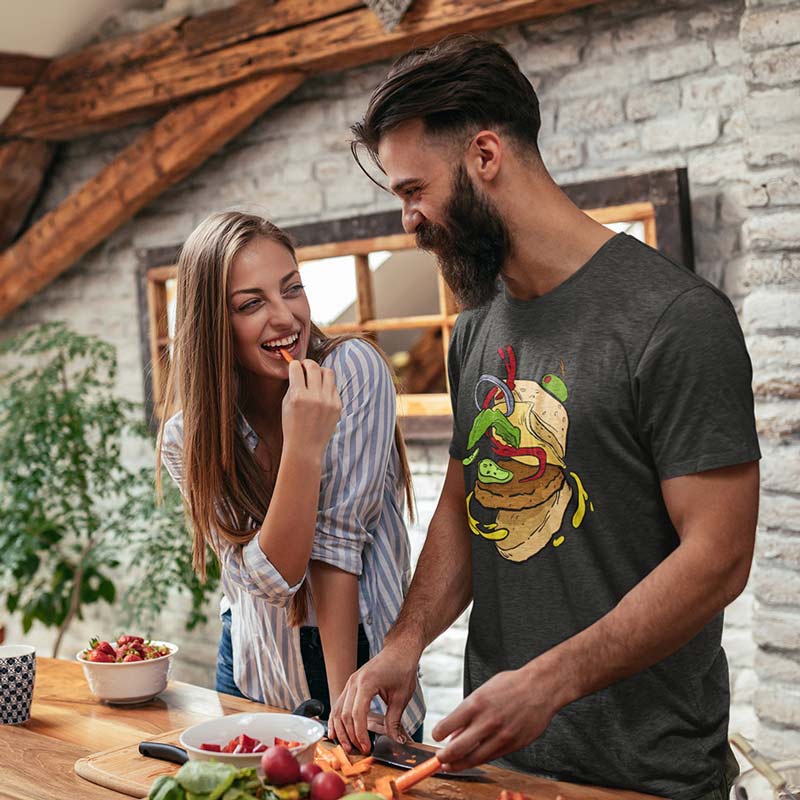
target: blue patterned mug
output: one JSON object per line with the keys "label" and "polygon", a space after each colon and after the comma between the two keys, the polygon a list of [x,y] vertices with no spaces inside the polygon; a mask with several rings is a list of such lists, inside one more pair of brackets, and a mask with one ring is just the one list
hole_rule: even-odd
{"label": "blue patterned mug", "polygon": [[35,649],[27,645],[0,645],[0,724],[19,724],[29,720],[35,676]]}

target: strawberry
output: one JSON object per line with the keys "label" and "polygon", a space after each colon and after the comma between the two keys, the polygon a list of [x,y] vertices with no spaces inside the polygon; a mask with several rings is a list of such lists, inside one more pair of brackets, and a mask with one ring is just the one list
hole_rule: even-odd
{"label": "strawberry", "polygon": [[130,652],[123,658],[123,662],[139,662],[144,660],[141,656],[135,653]]}
{"label": "strawberry", "polygon": [[112,656],[116,654],[111,644],[105,641],[100,641],[96,636],[90,640],[90,648],[106,653]]}
{"label": "strawberry", "polygon": [[128,635],[121,635],[117,641],[117,645],[121,646],[127,644],[135,644],[143,645],[144,641],[143,637]]}
{"label": "strawberry", "polygon": [[92,649],[85,656],[88,661],[98,663],[112,663],[115,661],[115,657],[103,651]]}

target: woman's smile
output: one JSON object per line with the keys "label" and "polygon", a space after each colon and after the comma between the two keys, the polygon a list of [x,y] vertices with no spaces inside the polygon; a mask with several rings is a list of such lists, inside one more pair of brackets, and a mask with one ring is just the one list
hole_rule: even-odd
{"label": "woman's smile", "polygon": [[299,330],[291,334],[278,338],[267,341],[261,343],[260,347],[269,358],[283,360],[281,350],[288,352],[293,358],[298,359],[302,358],[301,353],[301,334]]}

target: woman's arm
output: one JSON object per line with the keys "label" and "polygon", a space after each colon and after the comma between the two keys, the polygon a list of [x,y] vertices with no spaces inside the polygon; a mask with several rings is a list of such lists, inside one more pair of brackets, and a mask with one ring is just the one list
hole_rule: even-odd
{"label": "woman's arm", "polygon": [[338,425],[324,456],[316,533],[311,554],[310,570],[313,597],[322,641],[331,698],[334,703],[357,664],[357,635],[359,619],[358,576],[362,573],[365,548],[371,547],[384,506],[384,495],[388,469],[394,446],[395,392],[389,368],[371,345],[357,340],[343,343],[333,353],[328,361],[334,370],[342,401],[342,412]]}
{"label": "woman's arm", "polygon": [[312,560],[309,568],[314,605],[323,649],[331,706],[336,702],[350,676],[357,668],[357,635],[359,620],[358,577],[326,563]]}
{"label": "woman's arm", "polygon": [[314,537],[319,497],[323,453],[336,427],[341,411],[341,404],[332,371],[318,366],[314,361],[289,363],[289,385],[282,408],[283,446],[275,487],[267,514],[258,534],[260,549],[290,586],[300,583],[307,569]]}

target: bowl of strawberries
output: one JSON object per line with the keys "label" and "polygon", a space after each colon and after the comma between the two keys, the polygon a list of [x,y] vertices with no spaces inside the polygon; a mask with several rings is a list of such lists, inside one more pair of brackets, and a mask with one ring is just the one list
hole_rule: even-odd
{"label": "bowl of strawberries", "polygon": [[114,643],[96,638],[91,639],[88,647],[76,654],[76,658],[81,664],[90,689],[100,700],[113,704],[132,704],[145,702],[156,696],[166,688],[173,658],[178,653],[178,647],[174,644],[162,641],[148,640],[141,636],[121,635]]}

